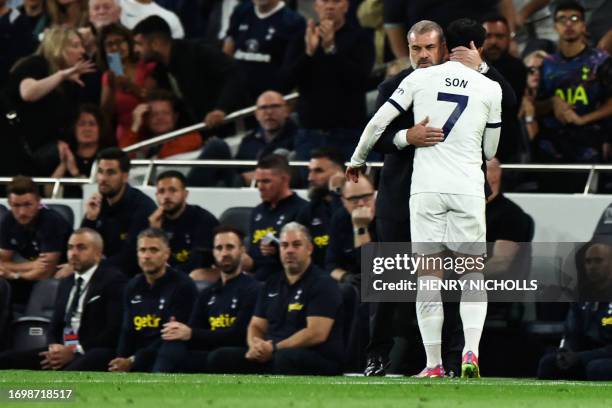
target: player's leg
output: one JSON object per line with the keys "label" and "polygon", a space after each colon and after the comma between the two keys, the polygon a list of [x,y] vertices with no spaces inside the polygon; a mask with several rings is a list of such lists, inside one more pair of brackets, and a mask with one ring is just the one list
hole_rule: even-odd
{"label": "player's leg", "polygon": [[486,251],[485,199],[480,197],[457,195],[445,195],[449,208],[454,209],[449,213],[448,228],[446,238],[455,253],[455,272],[461,276],[460,280],[465,282],[461,297],[460,308],[460,316],[462,321],[465,341],[463,352],[462,367],[462,377],[480,377],[478,363],[479,345],[487,312],[487,293],[483,286],[484,280],[484,255]]}
{"label": "player's leg", "polygon": [[420,255],[424,255],[419,272],[416,302],[416,308],[417,320],[427,358],[426,367],[417,377],[429,377],[444,376],[444,371],[442,367],[441,346],[442,329],[444,318],[443,308],[439,286],[443,275],[442,265],[437,265],[435,261],[442,259],[438,254],[444,250],[439,244],[442,240],[446,229],[446,213],[439,199],[439,193],[419,193],[411,196],[410,201],[411,233],[413,244],[413,250]]}

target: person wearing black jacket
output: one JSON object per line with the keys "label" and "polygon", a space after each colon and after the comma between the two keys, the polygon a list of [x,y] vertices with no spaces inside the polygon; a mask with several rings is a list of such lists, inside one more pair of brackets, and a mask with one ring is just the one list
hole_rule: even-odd
{"label": "person wearing black jacket", "polygon": [[245,103],[247,99],[243,78],[234,61],[220,51],[208,45],[193,41],[172,39],[170,28],[166,22],[158,16],[150,16],[137,24],[133,30],[136,52],[145,60],[155,60],[163,65],[167,69],[169,82],[176,96],[180,98],[190,110],[194,120],[203,120],[210,127],[221,124],[226,114],[235,110]]}
{"label": "person wearing black jacket", "polygon": [[[376,204],[377,233],[380,242],[411,242],[410,232],[409,206],[405,204],[409,198],[415,148],[434,145],[442,140],[441,129],[428,127],[426,122],[414,124],[413,115],[409,113],[397,117],[385,130],[375,145],[373,150],[384,155],[384,164],[380,174]],[[386,80],[378,88],[377,108],[382,106],[397,88],[403,79],[416,69],[423,68],[441,63],[445,53],[445,44],[443,30],[434,22],[423,20],[410,29],[408,36],[411,52],[411,62],[415,68],[409,68]],[[384,367],[388,365],[388,354],[393,344],[393,327],[392,322],[399,304],[393,303],[379,303],[372,322],[370,342],[367,349],[369,356],[365,375],[385,375]],[[451,51],[451,60],[463,61],[502,85],[502,111],[515,108],[517,102],[512,88],[496,70],[482,61],[478,50],[460,47]],[[457,325],[451,322],[456,319],[457,312],[446,306],[443,338],[447,338],[446,330],[456,331],[457,344],[451,344],[447,341],[443,341],[444,346],[461,353],[460,335]],[[450,362],[445,357],[445,366],[456,373],[458,363]],[[409,305],[411,310],[402,313],[414,313],[413,305]],[[483,161],[483,173],[487,169]],[[485,183],[485,190],[489,187]]]}
{"label": "person wearing black jacket", "polygon": [[0,354],[0,368],[40,369],[47,370],[104,371],[114,355],[121,324],[120,316],[122,312],[121,294],[124,288],[126,280],[125,276],[115,269],[101,266],[103,243],[101,236],[91,229],[83,228],[72,233],[68,243],[68,261],[73,267],[75,274],[61,280],[58,289],[54,311],[48,335],[49,339],[48,347],[23,351],[10,351]]}
{"label": "person wearing black jacket", "polygon": [[[246,330],[254,309],[260,285],[253,277],[242,272],[241,258],[245,252],[242,233],[231,227],[221,226],[215,229],[213,250],[216,266],[221,272],[221,278],[212,286],[205,289],[198,297],[188,325],[174,320],[165,324],[161,334],[164,344],[159,354],[168,360],[167,366],[172,367],[174,371],[207,372],[207,360],[209,353],[220,347],[244,347],[246,343]],[[172,347],[177,343],[187,343],[188,347]]]}
{"label": "person wearing black jacket", "polygon": [[106,258],[105,262],[118,268],[129,277],[140,273],[136,260],[136,237],[138,233],[148,227],[148,217],[155,211],[156,207],[153,200],[139,190],[132,188],[127,182],[129,176],[130,160],[126,153],[117,148],[108,148],[101,151],[98,155],[98,165],[96,177],[99,192],[95,193],[87,200],[85,208],[85,215],[80,226],[90,228],[99,232],[103,237],[105,244],[104,254]]}
{"label": "person wearing black jacket", "polygon": [[124,314],[119,343],[115,358],[109,362],[109,371],[171,372],[164,359],[158,359],[158,353],[162,345],[161,330],[164,324],[171,321],[187,322],[197,295],[197,290],[192,280],[183,273],[171,268],[167,264],[170,254],[170,246],[168,238],[162,229],[149,228],[138,234],[138,263],[143,272],[129,281],[124,294]]}

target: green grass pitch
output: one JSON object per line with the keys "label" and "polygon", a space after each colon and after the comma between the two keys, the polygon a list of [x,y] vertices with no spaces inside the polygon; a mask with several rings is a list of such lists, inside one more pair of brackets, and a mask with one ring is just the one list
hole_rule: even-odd
{"label": "green grass pitch", "polygon": [[[367,407],[415,407],[419,408],[440,407],[485,407],[490,408],[513,407],[523,408],[612,407],[612,383],[564,382],[488,378],[468,380],[450,379],[433,379],[423,380],[404,377],[371,378],[357,377],[300,377],[217,375],[186,375],[38,372],[26,371],[0,371],[0,407],[102,407],[106,408],[127,407],[165,408],[212,407],[268,408],[331,407],[338,408]],[[75,399],[69,402],[7,402],[7,389],[52,389],[74,389]]]}

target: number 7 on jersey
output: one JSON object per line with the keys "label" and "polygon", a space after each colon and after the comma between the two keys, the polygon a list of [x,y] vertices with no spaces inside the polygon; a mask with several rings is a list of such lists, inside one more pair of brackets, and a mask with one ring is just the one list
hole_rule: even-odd
{"label": "number 7 on jersey", "polygon": [[454,94],[449,93],[439,92],[437,96],[437,100],[440,101],[456,103],[457,105],[443,126],[444,142],[446,140],[457,121],[460,117],[467,106],[469,97],[464,95]]}

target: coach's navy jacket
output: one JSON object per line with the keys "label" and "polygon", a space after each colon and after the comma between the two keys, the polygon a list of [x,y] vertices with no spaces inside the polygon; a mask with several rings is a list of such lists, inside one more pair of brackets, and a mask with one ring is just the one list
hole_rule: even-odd
{"label": "coach's navy jacket", "polygon": [[144,274],[137,275],[128,282],[124,297],[124,311],[123,324],[117,354],[121,357],[128,357],[134,354],[137,361],[140,353],[149,352],[158,349],[162,343],[160,332],[164,324],[168,322],[172,316],[177,321],[187,323],[197,295],[197,290],[193,281],[184,273],[171,268],[167,267],[165,275],[153,283],[152,287],[146,280]]}
{"label": "coach's navy jacket", "polygon": [[585,302],[571,304],[565,324],[565,348],[575,351],[587,350],[607,346],[612,347],[612,302],[608,303],[604,302]]}

